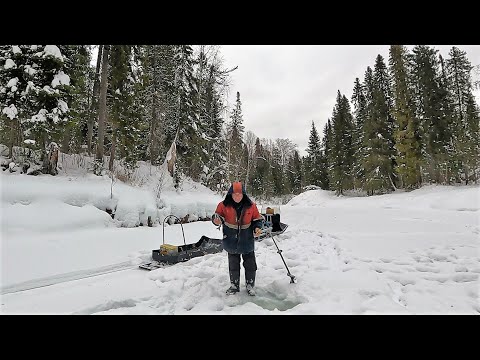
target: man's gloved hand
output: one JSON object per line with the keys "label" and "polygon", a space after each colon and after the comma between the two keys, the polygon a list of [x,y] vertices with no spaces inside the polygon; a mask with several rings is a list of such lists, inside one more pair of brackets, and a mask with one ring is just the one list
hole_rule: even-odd
{"label": "man's gloved hand", "polygon": [[215,213],[213,216],[213,220],[212,218],[214,224],[218,226],[222,223],[222,219],[221,216]]}
{"label": "man's gloved hand", "polygon": [[262,234],[262,230],[259,228],[255,228],[254,235],[254,237],[257,237],[261,235]]}

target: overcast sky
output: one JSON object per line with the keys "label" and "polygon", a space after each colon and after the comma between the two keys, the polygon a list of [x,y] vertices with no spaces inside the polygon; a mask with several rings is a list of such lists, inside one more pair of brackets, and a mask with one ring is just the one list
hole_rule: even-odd
{"label": "overcast sky", "polygon": [[[376,55],[381,54],[387,62],[389,45],[226,45],[222,45],[221,50],[227,69],[238,65],[238,69],[231,73],[232,83],[229,96],[230,107],[235,103],[237,90],[240,94],[245,131],[251,131],[261,138],[288,138],[297,145],[301,155],[305,155],[311,128],[312,119],[321,137],[326,120],[331,117],[338,90],[350,100],[356,76],[363,82],[366,66],[374,67]],[[480,45],[454,45],[466,52],[472,65],[480,65]],[[452,45],[433,45],[446,59]],[[477,101],[480,101],[480,94],[477,90]],[[408,46],[410,50],[414,46]]]}

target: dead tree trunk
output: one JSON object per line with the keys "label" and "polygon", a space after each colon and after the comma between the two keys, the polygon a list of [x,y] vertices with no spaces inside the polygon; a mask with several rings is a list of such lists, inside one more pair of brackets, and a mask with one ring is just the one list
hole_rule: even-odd
{"label": "dead tree trunk", "polygon": [[107,84],[108,67],[109,45],[103,45],[102,67],[100,88],[99,109],[98,132],[97,148],[96,155],[96,160],[103,163],[104,147],[105,126],[106,118],[106,106]]}
{"label": "dead tree trunk", "polygon": [[110,151],[109,170],[112,171],[113,171],[114,160],[115,156],[116,145],[117,137],[117,130],[114,122],[112,122],[112,142]]}
{"label": "dead tree trunk", "polygon": [[153,85],[152,102],[152,115],[150,129],[150,163],[153,165],[157,157],[155,150],[155,135],[157,119],[157,103],[158,105],[157,96],[157,50],[155,46],[153,46],[152,60],[153,74],[152,81]]}
{"label": "dead tree trunk", "polygon": [[13,148],[15,144],[16,132],[16,127],[15,125],[16,121],[14,118],[11,122],[10,120],[10,132],[9,151],[8,158],[11,159],[13,158]]}
{"label": "dead tree trunk", "polygon": [[92,150],[93,127],[96,116],[98,113],[98,105],[99,89],[100,77],[102,54],[103,50],[103,46],[99,46],[98,54],[97,59],[95,76],[93,90],[90,107],[90,115],[87,126],[87,147],[88,153],[90,156]]}

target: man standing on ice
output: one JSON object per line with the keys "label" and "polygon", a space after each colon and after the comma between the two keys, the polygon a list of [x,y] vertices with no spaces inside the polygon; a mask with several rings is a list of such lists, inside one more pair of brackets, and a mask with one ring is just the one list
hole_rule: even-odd
{"label": "man standing on ice", "polygon": [[255,203],[251,201],[247,195],[244,187],[241,182],[233,182],[224,200],[218,204],[215,213],[212,217],[212,222],[218,226],[223,222],[223,247],[228,252],[229,273],[231,286],[225,293],[229,295],[236,294],[240,289],[240,257],[242,254],[245,273],[246,287],[248,295],[255,296],[254,286],[257,267],[255,258],[254,247],[254,238],[260,236],[263,219],[259,212]]}

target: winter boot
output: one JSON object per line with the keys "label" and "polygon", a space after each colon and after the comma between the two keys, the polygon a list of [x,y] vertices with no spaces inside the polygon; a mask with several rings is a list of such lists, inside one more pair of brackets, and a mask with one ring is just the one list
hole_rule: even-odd
{"label": "winter boot", "polygon": [[239,292],[239,287],[236,286],[232,284],[226,291],[226,294],[229,295],[233,295]]}
{"label": "winter boot", "polygon": [[231,287],[226,290],[226,294],[228,295],[232,295],[237,293],[240,289],[239,290],[240,276],[240,271],[230,271],[229,273],[230,277],[230,281]]}
{"label": "winter boot", "polygon": [[248,295],[253,296],[257,295],[256,294],[254,288],[255,282],[255,278],[256,272],[254,271],[247,271],[245,272],[246,284],[246,288]]}

